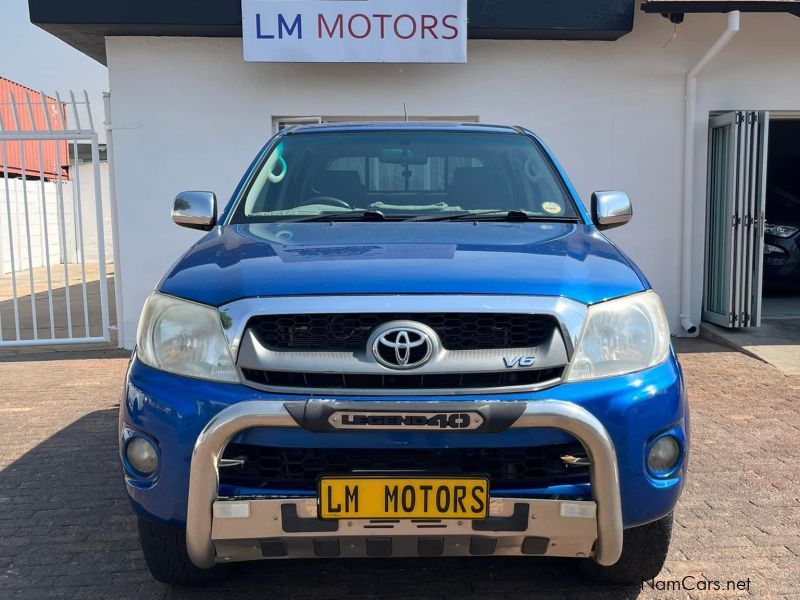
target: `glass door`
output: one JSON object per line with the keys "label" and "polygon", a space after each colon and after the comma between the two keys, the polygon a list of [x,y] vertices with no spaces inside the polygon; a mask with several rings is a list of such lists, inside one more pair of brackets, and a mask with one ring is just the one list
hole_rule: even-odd
{"label": "glass door", "polygon": [[767,156],[768,113],[753,111],[733,111],[710,118],[708,162],[707,217],[703,319],[724,327],[751,327],[760,325],[763,251],[763,222]]}

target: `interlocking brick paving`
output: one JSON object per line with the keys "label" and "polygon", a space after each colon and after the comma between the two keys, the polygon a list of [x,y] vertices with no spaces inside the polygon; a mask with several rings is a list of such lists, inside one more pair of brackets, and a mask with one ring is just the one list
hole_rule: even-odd
{"label": "interlocking brick paving", "polygon": [[626,598],[799,598],[800,590],[800,378],[791,378],[756,360],[701,341],[680,343],[692,410],[693,451],[688,486],[676,512],[676,526],[668,562],[659,580],[662,588],[679,579],[698,587],[703,578],[722,581],[750,579],[749,590],[719,591],[592,587],[575,579],[569,560],[514,558],[318,561],[283,561],[236,565],[232,578],[221,586],[196,590],[171,589],[150,579],[136,540],[135,520],[126,500],[116,454],[116,418],[127,359],[121,352],[65,352],[5,357],[0,364],[0,598],[133,598],[140,600],[155,598],[268,598],[273,599],[386,598],[479,599],[578,598],[620,600]]}

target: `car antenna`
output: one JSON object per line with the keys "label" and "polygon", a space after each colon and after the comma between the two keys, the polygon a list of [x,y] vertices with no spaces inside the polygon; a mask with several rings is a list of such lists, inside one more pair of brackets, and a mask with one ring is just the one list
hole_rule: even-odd
{"label": "car antenna", "polygon": [[403,102],[403,106],[404,112],[405,122],[407,122],[409,121],[406,104],[407,103]]}

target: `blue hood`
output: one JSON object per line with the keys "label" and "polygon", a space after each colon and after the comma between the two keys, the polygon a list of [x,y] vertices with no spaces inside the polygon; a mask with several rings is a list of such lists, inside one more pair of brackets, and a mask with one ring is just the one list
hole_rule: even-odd
{"label": "blue hood", "polygon": [[642,276],[620,252],[590,225],[554,223],[468,222],[341,222],[337,223],[314,223],[231,225],[213,230],[192,248],[167,274],[159,286],[161,292],[207,304],[219,306],[241,298],[261,296],[378,294],[485,294],[565,296],[588,304],[640,291],[648,285]]}

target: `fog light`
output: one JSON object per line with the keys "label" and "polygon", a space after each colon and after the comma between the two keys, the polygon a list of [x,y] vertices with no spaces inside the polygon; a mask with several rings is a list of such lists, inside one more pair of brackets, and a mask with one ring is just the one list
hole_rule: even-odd
{"label": "fog light", "polygon": [[151,442],[141,437],[134,437],[128,443],[126,447],[126,455],[129,465],[139,473],[146,476],[152,475],[156,470],[158,461],[156,449]]}
{"label": "fog light", "polygon": [[677,440],[672,436],[668,435],[660,438],[651,446],[647,459],[648,467],[655,473],[670,471],[676,464],[680,455],[680,446]]}

